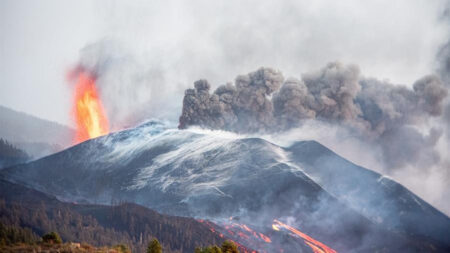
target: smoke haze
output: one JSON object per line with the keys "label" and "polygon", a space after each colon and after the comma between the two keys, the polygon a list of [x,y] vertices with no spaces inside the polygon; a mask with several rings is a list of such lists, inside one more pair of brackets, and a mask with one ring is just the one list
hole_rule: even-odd
{"label": "smoke haze", "polygon": [[0,6],[0,51],[0,104],[70,125],[71,88],[64,80],[67,71],[78,64],[97,73],[99,90],[113,130],[129,127],[152,116],[177,121],[181,113],[180,127],[195,125],[243,133],[263,135],[277,143],[297,139],[316,139],[354,162],[390,175],[450,215],[450,205],[445,197],[449,195],[450,106],[448,93],[450,66],[448,1],[376,1],[370,3],[352,0],[338,2],[322,1],[218,1],[170,1],[121,3],[114,1],[63,3],[56,1],[41,2],[39,17],[33,10],[36,6],[24,1],[1,1]]}
{"label": "smoke haze", "polygon": [[[147,90],[165,91],[163,95],[151,95],[152,101],[147,107],[160,105],[153,101],[166,95],[172,102],[170,107],[177,107],[179,111],[165,110],[165,114],[173,120],[177,119],[181,106],[180,100],[172,96],[183,97],[183,92],[195,79],[204,78],[215,84],[221,84],[240,74],[255,70],[262,66],[268,66],[282,70],[286,77],[297,76],[304,72],[320,68],[328,62],[338,60],[345,63],[357,63],[367,76],[374,76],[382,80],[389,79],[396,83],[411,84],[420,77],[432,72],[436,55],[442,43],[447,37],[448,25],[442,17],[442,11],[447,1],[402,0],[395,3],[385,0],[368,3],[352,0],[336,2],[328,1],[259,1],[159,1],[155,2],[137,1],[126,3],[115,1],[78,1],[74,3],[46,0],[31,4],[27,1],[13,1],[7,0],[0,3],[0,48],[1,53],[0,62],[1,104],[22,111],[70,125],[71,119],[67,113],[70,109],[70,87],[65,84],[65,72],[77,64],[78,54],[84,55],[83,48],[101,44],[106,46],[102,50],[104,59],[116,55],[126,55],[128,63],[133,62],[134,66],[116,60],[114,71],[123,66],[129,79],[112,78],[123,87],[109,89],[108,95],[129,91],[130,79],[143,81],[142,75],[158,81],[146,82]],[[146,116],[157,116],[161,113],[158,107],[147,111]],[[132,118],[132,112],[127,116],[123,116],[113,125],[122,125],[123,118]],[[114,117],[116,108],[107,110]],[[127,93],[120,97],[127,100]],[[112,75],[103,70],[104,75]],[[104,44],[116,44],[111,47]]]}

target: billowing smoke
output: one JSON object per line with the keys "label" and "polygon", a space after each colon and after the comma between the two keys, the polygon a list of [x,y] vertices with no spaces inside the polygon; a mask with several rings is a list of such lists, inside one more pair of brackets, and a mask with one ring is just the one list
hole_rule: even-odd
{"label": "billowing smoke", "polygon": [[190,89],[186,90],[183,102],[183,112],[180,118],[180,129],[193,125],[205,126],[214,129],[223,129],[238,132],[259,132],[274,128],[273,109],[273,105],[269,97],[273,92],[279,89],[284,79],[280,72],[267,68],[262,68],[246,75],[241,75],[236,78],[235,85],[229,83],[218,87],[213,94],[209,94],[210,84],[205,80],[199,80],[194,83],[195,89]]}
{"label": "billowing smoke", "polygon": [[[437,67],[436,70],[442,80],[447,87],[450,88],[450,32],[447,32],[447,41],[441,45],[437,53],[436,58]],[[443,120],[443,124],[446,129],[447,140],[448,138],[450,141],[450,102],[448,99],[445,109]],[[450,2],[448,2],[444,9],[442,13],[441,18],[443,22],[450,23]],[[449,147],[450,149],[450,144]]]}
{"label": "billowing smoke", "polygon": [[[444,83],[449,87],[450,87],[450,33],[448,29],[447,30],[447,40],[440,47],[437,53],[436,57],[437,69],[436,67],[437,72],[440,76]],[[450,23],[450,2],[447,1],[445,6],[440,16],[441,22],[448,24]]]}
{"label": "billowing smoke", "polygon": [[[442,46],[438,52],[437,58],[438,64],[438,73],[440,74],[441,78],[446,84],[450,86],[450,39],[447,43]],[[449,16],[449,20],[450,22],[450,18]]]}
{"label": "billowing smoke", "polygon": [[279,92],[274,95],[273,101],[275,108],[275,116],[279,122],[278,126],[284,129],[290,128],[298,125],[301,120],[315,118],[343,121],[348,121],[355,118],[360,114],[360,110],[353,102],[360,89],[360,85],[358,84],[359,70],[357,66],[345,66],[339,63],[330,63],[320,71],[303,75],[302,81],[294,79],[289,79],[283,86]]}
{"label": "billowing smoke", "polygon": [[301,126],[306,120],[316,120],[336,124],[349,128],[355,135],[371,144],[380,147],[386,168],[400,168],[411,164],[427,167],[440,162],[440,156],[435,147],[442,134],[442,129],[428,126],[430,120],[443,115],[444,100],[449,93],[437,75],[428,75],[416,81],[411,88],[400,85],[394,85],[388,82],[362,76],[358,66],[333,62],[318,71],[304,74],[301,79],[288,78],[285,82],[282,73],[269,68],[261,68],[254,72],[236,77],[234,85],[230,83],[219,86],[211,95],[210,90],[211,85],[205,79],[194,82],[195,89],[186,90],[183,102],[183,108],[179,128],[186,128],[194,125],[214,129],[219,129],[243,133],[275,133]]}

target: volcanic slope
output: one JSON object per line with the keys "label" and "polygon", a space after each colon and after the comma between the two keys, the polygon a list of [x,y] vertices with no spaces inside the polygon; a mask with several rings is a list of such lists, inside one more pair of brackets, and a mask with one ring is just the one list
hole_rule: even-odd
{"label": "volcanic slope", "polygon": [[62,200],[106,204],[116,201],[134,202],[167,214],[178,215],[221,221],[230,217],[237,217],[241,223],[260,228],[261,233],[270,230],[274,219],[285,221],[339,251],[350,252],[360,252],[378,250],[385,252],[418,252],[422,251],[445,252],[450,248],[450,219],[399,184],[365,168],[359,167],[340,157],[315,141],[298,142],[289,147],[281,147],[259,138],[244,138],[226,133],[195,130],[177,130],[157,121],[150,121],[140,126],[87,141],[63,151],[36,161],[3,170],[0,174],[7,180],[19,183],[56,196]]}

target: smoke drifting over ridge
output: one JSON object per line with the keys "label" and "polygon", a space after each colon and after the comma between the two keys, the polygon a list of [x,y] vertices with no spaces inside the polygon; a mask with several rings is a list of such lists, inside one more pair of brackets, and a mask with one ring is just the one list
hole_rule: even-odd
{"label": "smoke drifting over ridge", "polygon": [[254,72],[236,77],[234,85],[230,83],[220,86],[211,94],[209,81],[201,80],[195,82],[195,89],[186,90],[183,102],[183,108],[179,127],[184,128],[194,125],[214,129],[226,130],[241,133],[277,133],[301,126],[307,120],[318,120],[350,128],[356,136],[380,146],[385,165],[389,168],[396,168],[411,164],[422,166],[430,166],[440,161],[440,155],[434,148],[442,134],[442,130],[434,127],[423,130],[431,119],[442,116],[444,104],[448,91],[436,75],[428,75],[416,81],[411,88],[392,84],[388,82],[362,76],[358,66],[333,62],[318,71],[304,74],[301,80],[290,78],[285,81],[281,72],[268,68],[261,68]]}
{"label": "smoke drifting over ridge", "polygon": [[[421,2],[404,1],[397,6],[389,2],[361,4],[357,1],[349,1],[345,4],[326,1],[313,5],[308,1],[235,2],[226,1],[218,13],[217,3],[209,4],[194,2],[175,4],[169,2],[160,5],[112,6],[100,4],[106,20],[113,22],[102,42],[87,45],[81,52],[80,62],[84,67],[97,70],[99,89],[114,130],[134,125],[147,118],[156,117],[175,121],[180,114],[183,91],[198,77],[207,77],[192,89],[190,98],[200,113],[186,113],[187,119],[211,129],[225,129],[242,133],[259,133],[269,137],[294,134],[291,140],[316,139],[352,161],[391,176],[432,203],[446,205],[446,213],[450,215],[450,207],[444,196],[449,193],[450,165],[446,154],[449,149],[450,123],[449,95],[441,101],[436,93],[441,87],[435,77],[426,78],[413,89],[414,79],[432,71],[431,63],[445,32],[443,20],[436,21],[436,11],[441,11],[443,0],[425,5]],[[242,75],[240,80],[217,88],[221,81],[256,69],[260,66],[273,66],[283,71],[284,76],[278,71],[266,70],[254,75]],[[445,67],[445,45],[438,54],[439,66],[435,72],[448,88],[448,71]],[[358,67],[332,63],[341,67],[320,66],[332,59],[358,63]],[[433,191],[423,194],[425,185]],[[428,176],[439,180],[423,181]],[[408,86],[392,85],[402,82]],[[414,13],[421,13],[420,21]],[[384,81],[388,77],[396,82]],[[298,73],[315,70],[302,75]],[[328,141],[322,141],[325,134]]]}

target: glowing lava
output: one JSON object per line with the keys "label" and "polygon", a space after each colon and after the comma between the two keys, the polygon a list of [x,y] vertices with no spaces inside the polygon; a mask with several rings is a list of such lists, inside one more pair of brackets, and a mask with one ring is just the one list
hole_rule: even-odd
{"label": "glowing lava", "polygon": [[85,71],[77,71],[73,111],[77,129],[76,130],[76,135],[75,140],[77,143],[88,139],[97,137],[109,133],[109,124],[96,88],[95,81],[95,77]]}
{"label": "glowing lava", "polygon": [[279,231],[280,227],[288,230],[294,234],[304,239],[306,244],[311,247],[314,253],[336,253],[338,252],[330,248],[326,245],[320,242],[305,234],[298,230],[279,221],[275,219],[273,225],[272,223],[272,228],[275,230]]}

